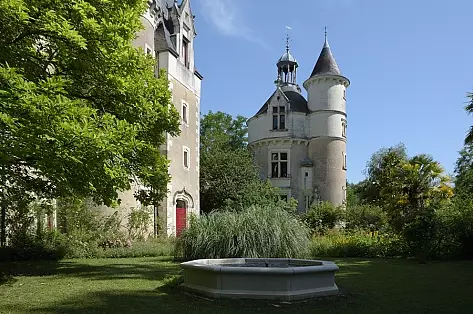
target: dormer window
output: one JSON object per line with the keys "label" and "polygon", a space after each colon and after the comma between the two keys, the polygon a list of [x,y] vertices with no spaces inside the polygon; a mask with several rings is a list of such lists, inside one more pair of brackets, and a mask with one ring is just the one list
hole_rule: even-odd
{"label": "dormer window", "polygon": [[286,118],[285,120],[286,115],[285,106],[273,106],[272,111],[273,116],[272,129],[275,130],[285,130],[286,128],[286,124],[285,126]]}
{"label": "dormer window", "polygon": [[182,53],[184,65],[189,69],[190,68],[190,64],[189,47],[189,41],[187,38],[183,36],[182,43]]}

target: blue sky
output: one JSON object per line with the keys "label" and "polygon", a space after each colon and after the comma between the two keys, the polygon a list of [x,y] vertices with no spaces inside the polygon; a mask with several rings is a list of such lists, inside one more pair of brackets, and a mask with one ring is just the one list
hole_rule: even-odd
{"label": "blue sky", "polygon": [[454,166],[466,132],[473,120],[463,109],[467,101],[466,93],[473,90],[473,43],[471,39],[473,27],[473,0],[436,1],[420,0],[413,1],[351,0],[191,0],[192,11],[196,18],[196,66],[204,76],[201,105],[202,113],[220,110],[234,115],[253,116],[275,89],[276,61],[284,51],[286,25],[291,27],[291,50],[299,62],[298,82],[300,87],[310,74],[322,47],[324,38],[324,26],[328,27],[329,43],[342,73],[352,81],[347,93],[348,134],[348,181],[356,182],[364,178],[362,171],[372,153],[382,147],[387,147],[402,142],[406,144],[409,154],[428,153],[441,163],[449,173],[453,173]]}

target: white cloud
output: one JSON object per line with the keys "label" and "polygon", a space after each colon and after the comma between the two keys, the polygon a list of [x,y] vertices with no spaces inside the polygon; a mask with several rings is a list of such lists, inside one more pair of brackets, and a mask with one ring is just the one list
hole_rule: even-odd
{"label": "white cloud", "polygon": [[230,0],[200,0],[202,13],[205,18],[217,28],[219,32],[226,36],[239,37],[259,44],[264,47],[267,47],[265,43],[261,40],[254,30],[245,24],[245,22],[241,16],[238,7],[234,4],[238,1]]}

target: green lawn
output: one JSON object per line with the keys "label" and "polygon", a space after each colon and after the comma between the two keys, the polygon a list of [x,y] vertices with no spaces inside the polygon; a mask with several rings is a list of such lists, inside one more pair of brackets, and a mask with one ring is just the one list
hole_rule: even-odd
{"label": "green lawn", "polygon": [[13,274],[13,277],[4,276],[0,284],[0,313],[158,313],[259,313],[438,313],[464,313],[471,312],[473,305],[473,262],[462,261],[434,262],[424,265],[405,260],[376,260],[344,259],[335,260],[340,267],[335,280],[343,292],[341,296],[293,304],[281,304],[269,301],[227,300],[209,300],[193,296],[183,292],[175,284],[175,278],[179,271],[179,265],[162,258],[136,258],[127,259],[72,260],[57,262],[42,262],[0,263],[0,272]]}

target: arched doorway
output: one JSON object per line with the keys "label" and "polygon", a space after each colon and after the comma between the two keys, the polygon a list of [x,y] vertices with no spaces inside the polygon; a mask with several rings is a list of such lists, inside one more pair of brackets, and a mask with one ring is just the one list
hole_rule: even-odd
{"label": "arched doorway", "polygon": [[176,236],[180,236],[180,235],[187,225],[187,203],[186,201],[181,199],[177,199],[176,202]]}

